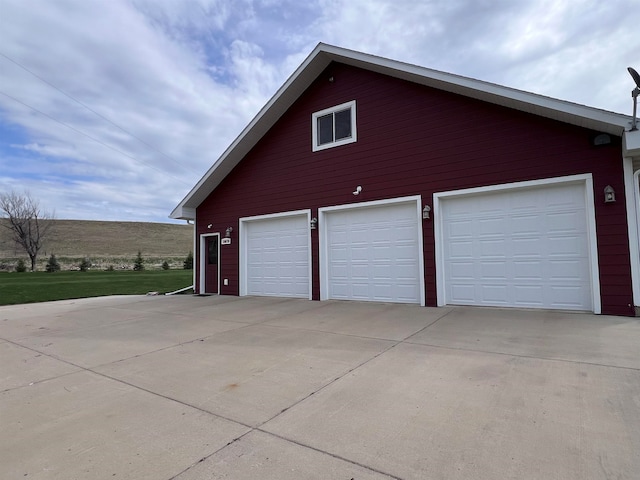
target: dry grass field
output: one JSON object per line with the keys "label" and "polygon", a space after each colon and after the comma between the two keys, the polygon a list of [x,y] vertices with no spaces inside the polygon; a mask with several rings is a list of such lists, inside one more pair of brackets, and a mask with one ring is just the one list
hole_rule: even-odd
{"label": "dry grass field", "polygon": [[[105,269],[111,265],[117,269],[131,269],[138,251],[142,252],[146,267],[150,269],[160,268],[162,262],[166,260],[172,268],[182,268],[182,263],[193,247],[193,226],[184,224],[171,224],[136,222],[119,222],[72,220],[53,220],[52,228],[38,259],[38,270],[43,270],[50,255],[55,254],[63,270],[76,268],[83,258],[88,258],[96,269]],[[5,228],[0,228],[0,269],[12,270],[19,257],[24,259],[29,264],[27,255],[13,244],[10,238],[10,232]]]}

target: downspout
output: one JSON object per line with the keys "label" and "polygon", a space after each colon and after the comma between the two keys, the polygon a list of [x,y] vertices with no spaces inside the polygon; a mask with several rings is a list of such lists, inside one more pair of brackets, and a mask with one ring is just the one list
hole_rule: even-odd
{"label": "downspout", "polygon": [[194,287],[195,286],[191,285],[175,291],[171,292],[165,293],[165,297],[166,296],[177,294],[194,288]]}
{"label": "downspout", "polygon": [[196,249],[197,237],[196,224],[196,220],[194,217],[193,222],[193,248],[192,271],[192,279],[193,293],[195,294],[197,293],[195,288],[196,282],[196,261],[197,255]]}
{"label": "downspout", "polygon": [[638,207],[640,204],[640,170],[633,172],[633,161],[631,157],[623,157],[624,180],[625,184],[627,217],[631,270],[633,303],[632,308],[634,308],[636,317],[640,315],[640,210]]}
{"label": "downspout", "polygon": [[633,173],[633,195],[629,195],[633,201],[633,206],[632,211],[635,212],[635,229],[630,224],[630,230],[635,230],[635,248],[632,249],[632,272],[633,296],[635,312],[636,316],[640,316],[640,208],[638,208],[640,205],[640,170]]}

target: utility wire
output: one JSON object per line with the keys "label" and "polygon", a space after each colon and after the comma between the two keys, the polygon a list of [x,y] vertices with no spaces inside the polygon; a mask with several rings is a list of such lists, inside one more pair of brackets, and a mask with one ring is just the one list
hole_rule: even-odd
{"label": "utility wire", "polygon": [[[123,132],[137,140],[149,148],[160,154],[182,168],[184,168],[184,166],[174,159],[162,151],[142,139],[134,134],[128,131],[108,118],[104,116],[87,105],[40,76],[29,69],[17,61],[0,51],[0,56],[1,56],[13,63],[38,79],[61,93],[82,106],[97,116],[106,121]],[[192,173],[197,174],[194,170],[189,169]]]}
{"label": "utility wire", "polygon": [[102,145],[135,161],[146,165],[151,168],[180,182],[186,185],[190,185],[189,183],[170,174],[149,163],[139,159],[102,141],[84,132],[37,109],[8,94],[0,91],[0,94],[50,119]]}

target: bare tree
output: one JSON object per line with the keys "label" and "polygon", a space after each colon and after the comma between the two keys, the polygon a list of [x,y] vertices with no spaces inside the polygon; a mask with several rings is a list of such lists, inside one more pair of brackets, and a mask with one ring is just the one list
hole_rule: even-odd
{"label": "bare tree", "polygon": [[11,231],[15,243],[25,250],[31,261],[31,271],[35,271],[37,256],[52,225],[53,213],[49,213],[41,209],[38,201],[27,192],[20,194],[13,191],[9,193],[0,193],[0,215],[5,217],[0,224]]}

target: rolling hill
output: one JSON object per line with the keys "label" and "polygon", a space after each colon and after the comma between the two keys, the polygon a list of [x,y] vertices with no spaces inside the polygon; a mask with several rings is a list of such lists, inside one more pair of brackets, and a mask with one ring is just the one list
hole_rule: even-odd
{"label": "rolling hill", "polygon": [[[123,269],[132,261],[140,250],[150,265],[157,263],[161,264],[165,259],[176,269],[193,248],[193,226],[184,224],[172,224],[137,222],[91,221],[79,220],[52,220],[53,224],[44,246],[39,255],[38,265],[44,265],[49,255],[54,253],[63,266],[74,264],[87,256],[96,266],[116,264]],[[19,258],[27,258],[25,253],[11,241],[10,232],[5,228],[0,228],[0,263],[11,264]]]}

